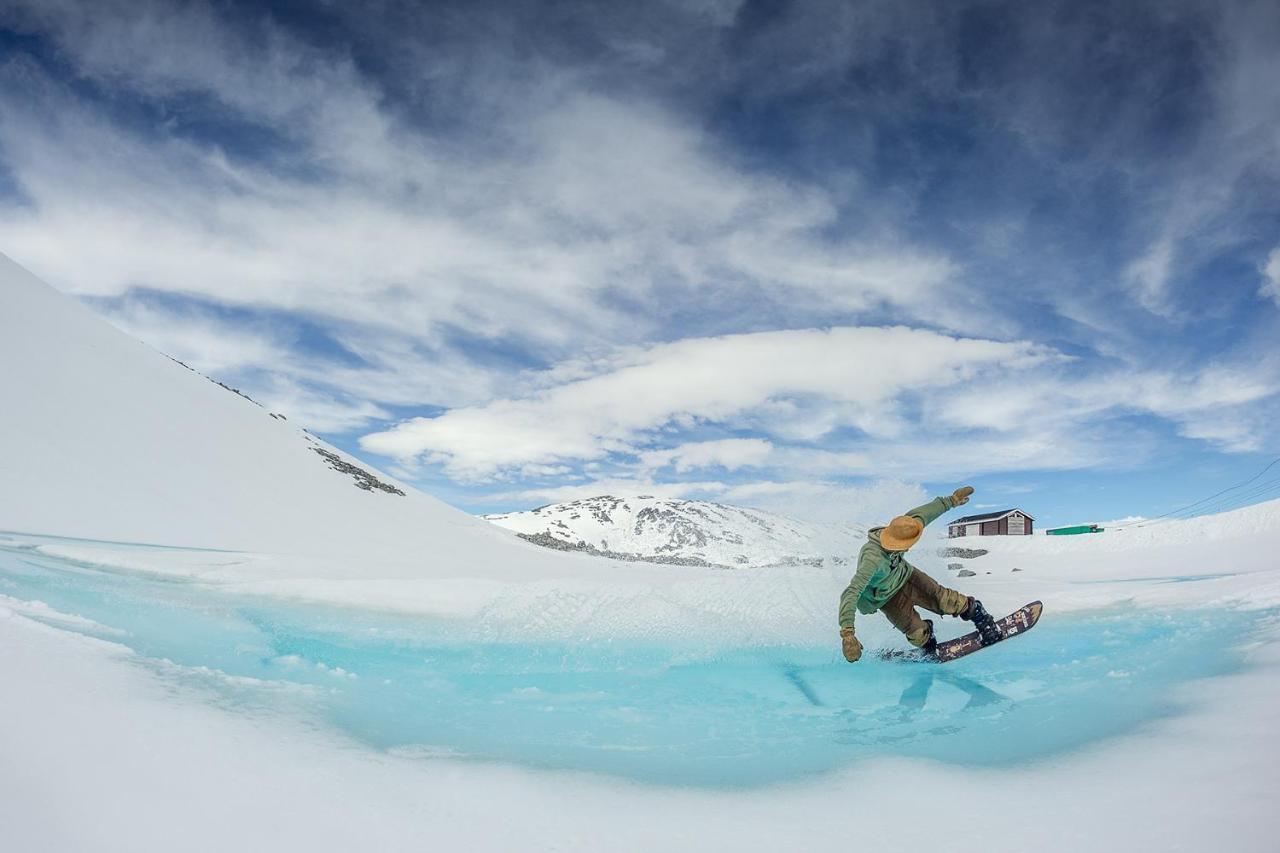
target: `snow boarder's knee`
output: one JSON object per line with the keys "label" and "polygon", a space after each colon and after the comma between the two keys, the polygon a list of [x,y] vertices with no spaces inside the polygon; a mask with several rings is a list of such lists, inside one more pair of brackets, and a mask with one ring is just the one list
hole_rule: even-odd
{"label": "snow boarder's knee", "polygon": [[939,592],[938,598],[939,610],[947,615],[962,616],[967,610],[972,599],[955,590],[943,587]]}
{"label": "snow boarder's knee", "polygon": [[906,638],[911,645],[918,648],[925,646],[927,642],[931,639],[933,633],[931,621],[924,620],[916,627],[914,627],[905,633]]}

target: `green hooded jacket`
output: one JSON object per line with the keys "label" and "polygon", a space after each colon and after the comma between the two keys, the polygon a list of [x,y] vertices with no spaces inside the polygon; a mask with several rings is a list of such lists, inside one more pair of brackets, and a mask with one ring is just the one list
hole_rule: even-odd
{"label": "green hooded jacket", "polygon": [[[840,599],[839,622],[841,628],[854,628],[856,613],[870,614],[877,611],[900,590],[915,569],[905,558],[905,551],[887,551],[880,543],[880,533],[884,527],[875,527],[868,531],[868,543],[863,546],[859,554],[856,572]],[[909,510],[905,515],[916,517],[926,526],[954,506],[951,496],[941,496],[924,505]]]}

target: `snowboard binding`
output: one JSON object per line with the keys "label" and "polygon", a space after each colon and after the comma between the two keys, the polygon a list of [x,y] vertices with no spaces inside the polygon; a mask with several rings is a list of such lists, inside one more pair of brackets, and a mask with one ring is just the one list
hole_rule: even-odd
{"label": "snowboard binding", "polygon": [[983,646],[990,645],[1004,639],[995,621],[985,609],[980,601],[971,597],[969,601],[969,605],[965,612],[959,615],[963,619],[973,623],[979,634]]}

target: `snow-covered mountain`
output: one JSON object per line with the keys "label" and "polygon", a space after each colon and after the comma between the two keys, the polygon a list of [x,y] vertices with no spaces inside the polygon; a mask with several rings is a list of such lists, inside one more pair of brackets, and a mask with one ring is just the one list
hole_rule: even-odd
{"label": "snow-covered mountain", "polygon": [[595,553],[620,559],[677,564],[730,567],[777,565],[844,565],[864,543],[866,528],[855,525],[840,527],[809,524],[774,513],[705,501],[660,498],[648,495],[625,497],[606,495],[544,506],[533,510],[485,516],[494,523],[517,532],[521,537],[546,547]]}

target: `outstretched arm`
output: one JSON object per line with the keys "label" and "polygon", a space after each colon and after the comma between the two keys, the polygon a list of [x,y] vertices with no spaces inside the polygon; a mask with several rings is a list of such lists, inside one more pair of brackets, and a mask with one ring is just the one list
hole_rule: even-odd
{"label": "outstretched arm", "polygon": [[941,496],[936,498],[928,503],[908,511],[905,515],[918,518],[926,526],[947,511],[967,502],[974,489],[968,486],[963,486],[948,496]]}

